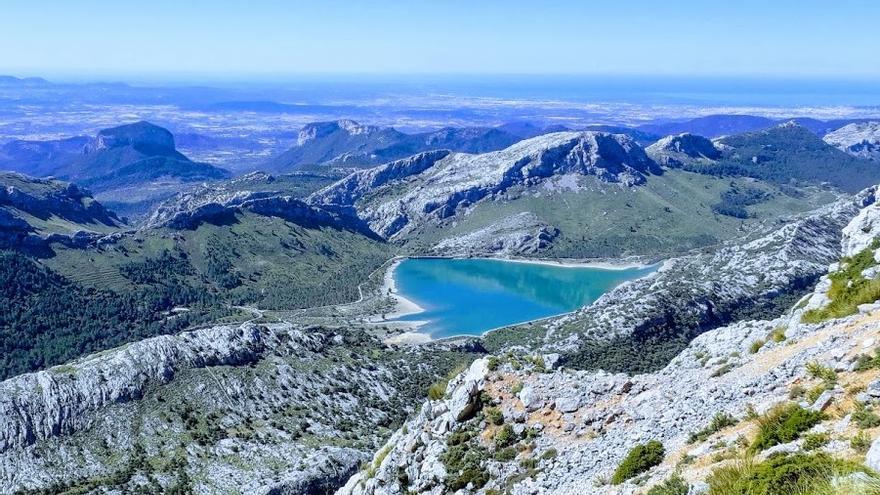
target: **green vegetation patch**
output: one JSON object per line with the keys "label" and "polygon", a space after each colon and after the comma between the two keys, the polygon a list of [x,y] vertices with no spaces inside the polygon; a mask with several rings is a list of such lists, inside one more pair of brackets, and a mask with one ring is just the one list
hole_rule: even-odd
{"label": "green vegetation patch", "polygon": [[723,412],[717,412],[713,417],[710,423],[700,431],[694,432],[689,436],[688,443],[695,443],[703,441],[713,434],[727,427],[737,424],[737,420],[732,416]]}
{"label": "green vegetation patch", "polygon": [[[814,495],[828,495],[845,493],[862,494],[877,494],[878,480],[871,475],[868,469],[856,463],[840,460],[823,453],[798,454],[772,456],[767,460],[757,464],[747,460],[715,469],[708,479],[709,495],[789,495],[793,494]],[[866,473],[859,484],[874,483],[874,491],[838,491],[839,485],[835,487],[834,480],[856,472]]]}
{"label": "green vegetation patch", "polygon": [[663,482],[651,488],[646,495],[687,495],[690,489],[689,485],[679,474],[675,473]]}
{"label": "green vegetation patch", "polygon": [[651,440],[645,444],[638,445],[632,449],[630,451],[615,471],[611,479],[611,483],[616,485],[647,471],[653,467],[658,465],[663,461],[665,454],[665,450],[661,442],[655,440]]}
{"label": "green vegetation patch", "polygon": [[796,404],[792,403],[777,406],[766,413],[763,417],[759,418],[759,429],[758,434],[751,446],[752,452],[758,452],[777,445],[791,442],[798,439],[802,433],[810,429],[824,419],[823,413],[805,409]]}
{"label": "green vegetation patch", "polygon": [[829,275],[831,286],[828,292],[829,302],[825,307],[809,310],[803,314],[802,321],[809,323],[817,323],[828,319],[844,317],[856,313],[860,304],[870,303],[880,299],[880,279],[866,279],[861,275],[865,269],[875,266],[874,251],[880,247],[880,240],[875,239],[870,246],[852,257],[844,257],[840,262],[841,269]]}

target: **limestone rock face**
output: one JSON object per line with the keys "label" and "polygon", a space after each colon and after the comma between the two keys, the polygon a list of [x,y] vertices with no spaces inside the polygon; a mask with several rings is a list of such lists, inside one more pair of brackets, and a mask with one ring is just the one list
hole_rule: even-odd
{"label": "limestone rock face", "polygon": [[854,219],[843,229],[843,237],[842,254],[845,256],[851,256],[856,254],[871,245],[875,238],[880,237],[880,206],[875,202],[876,188],[873,188],[864,192],[860,196],[861,200],[865,205]]}
{"label": "limestone rock face", "polygon": [[712,141],[704,137],[688,133],[668,136],[647,147],[646,152],[660,164],[669,167],[679,167],[695,160],[716,160],[722,156],[721,152]]}
{"label": "limestone rock face", "polygon": [[159,149],[174,150],[175,146],[174,138],[171,132],[163,128],[144,121],[102,130],[97,135],[94,143],[87,150],[95,151],[126,146],[132,146],[147,149]]}
{"label": "limestone rock face", "polygon": [[879,439],[874,440],[866,456],[865,461],[865,465],[871,469],[876,470],[880,469],[880,437]]}
{"label": "limestone rock face", "polygon": [[873,160],[880,160],[880,122],[874,121],[872,122],[866,122],[849,124],[827,134],[823,138],[825,142],[840,149],[856,157]]}
{"label": "limestone rock face", "polygon": [[358,215],[368,223],[374,231],[387,239],[392,239],[419,225],[452,217],[466,210],[469,206],[517,186],[531,187],[559,175],[574,174],[595,176],[602,181],[629,186],[643,184],[649,175],[663,173],[661,169],[634,140],[624,135],[590,131],[553,133],[522,141],[500,151],[474,155],[462,153],[434,152],[387,164],[365,172],[358,172],[314,194],[308,199],[315,204],[355,207]]}
{"label": "limestone rock face", "polygon": [[[367,227],[353,215],[319,207],[295,198],[272,191],[259,191],[241,190],[236,187],[235,181],[245,182],[256,180],[251,176],[246,176],[227,183],[206,185],[188,192],[182,193],[158,206],[142,228],[152,229],[164,227],[175,229],[184,229],[193,228],[206,221],[243,211],[248,211],[261,215],[279,217],[304,226],[330,226],[355,230],[374,236]],[[270,176],[265,180],[271,184]]]}

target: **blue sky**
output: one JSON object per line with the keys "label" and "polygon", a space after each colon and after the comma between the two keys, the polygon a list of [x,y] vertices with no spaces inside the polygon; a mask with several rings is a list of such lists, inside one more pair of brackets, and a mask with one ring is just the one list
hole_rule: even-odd
{"label": "blue sky", "polygon": [[880,79],[880,2],[864,0],[626,1],[527,1],[511,0],[359,1],[313,0],[308,2],[263,0],[235,2],[218,0],[206,1],[3,0],[0,10],[0,74],[81,76],[100,75],[202,74],[223,77],[271,77],[309,73],[427,74],[436,73],[489,74],[640,74],[811,77],[842,79]]}

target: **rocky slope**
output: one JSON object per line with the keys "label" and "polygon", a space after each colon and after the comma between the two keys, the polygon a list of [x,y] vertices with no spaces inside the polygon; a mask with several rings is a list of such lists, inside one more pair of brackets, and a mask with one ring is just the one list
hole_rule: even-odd
{"label": "rocky slope", "polygon": [[52,242],[63,242],[77,245],[94,241],[112,232],[125,228],[125,224],[112,212],[106,209],[87,192],[70,183],[48,179],[39,179],[15,173],[0,173],[0,243],[4,248],[32,247]]}
{"label": "rocky slope", "polygon": [[274,171],[290,171],[305,166],[321,165],[327,167],[365,167],[399,159],[428,150],[443,149],[471,153],[482,153],[505,148],[520,140],[519,136],[500,128],[467,127],[463,128],[451,127],[429,132],[413,134],[402,133],[392,128],[363,125],[351,120],[312,123],[305,126],[299,131],[295,145],[266,164],[265,168]]}
{"label": "rocky slope", "polygon": [[323,493],[346,478],[411,410],[431,380],[468,355],[465,350],[443,345],[426,348],[389,348],[359,331],[280,324],[266,325],[246,324],[239,326],[221,326],[150,339],[114,349],[38,373],[21,375],[0,384],[0,493],[36,490],[90,492],[141,490],[155,493],[171,490],[193,493]]}
{"label": "rocky slope", "polygon": [[651,276],[627,283],[604,295],[591,306],[541,325],[543,335],[539,345],[547,352],[563,352],[571,367],[602,367],[606,369],[623,369],[637,363],[646,371],[673,357],[683,343],[703,331],[750,315],[778,311],[800,297],[826,271],[828,264],[839,257],[842,230],[860,210],[876,203],[876,191],[872,187],[852,199],[845,199],[783,225],[768,226],[765,233],[729,243],[713,253],[693,255],[669,259]]}
{"label": "rocky slope", "polygon": [[261,173],[254,173],[229,181],[204,185],[180,194],[156,207],[143,225],[142,229],[156,229],[166,227],[174,229],[196,229],[202,222],[218,221],[241,212],[251,212],[261,215],[285,219],[308,228],[330,227],[355,230],[369,236],[376,237],[363,223],[349,215],[343,215],[307,204],[301,200],[273,189],[274,177]]}
{"label": "rocky slope", "polygon": [[722,156],[721,151],[708,139],[694,134],[684,133],[677,135],[664,137],[646,148],[647,154],[663,166],[672,167],[680,167],[695,160],[717,160]]}
{"label": "rocky slope", "polygon": [[856,157],[873,160],[880,160],[880,122],[866,122],[862,123],[855,123],[847,125],[825,135],[824,141],[833,146]]}
{"label": "rocky slope", "polygon": [[[659,371],[634,375],[601,371],[579,371],[565,368],[558,354],[533,354],[517,351],[478,360],[468,370],[448,382],[444,393],[424,403],[419,414],[396,432],[365,469],[352,478],[336,494],[491,493],[531,494],[642,493],[663,482],[678,489],[659,493],[706,493],[712,485],[732,476],[755,476],[739,459],[749,459],[753,466],[769,458],[788,474],[782,475],[765,466],[762,476],[776,476],[779,484],[798,476],[803,483],[826,483],[829,489],[846,486],[858,493],[877,479],[844,476],[865,462],[872,470],[880,466],[880,430],[873,411],[880,396],[880,375],[873,357],[880,335],[880,305],[862,304],[856,314],[836,320],[805,324],[811,312],[828,304],[828,278],[823,278],[812,295],[776,319],[743,320],[702,333]],[[869,256],[876,266],[875,239],[880,211],[873,202],[855,214],[834,250],[837,256]],[[659,441],[660,455],[638,469],[621,475],[623,461],[637,446]],[[769,418],[794,412],[807,419],[791,436],[778,438]],[[821,463],[852,462],[847,469],[818,480],[809,478],[812,469],[797,467],[805,458]],[[877,269],[869,266],[857,277],[877,278]],[[712,478],[717,469],[727,469],[725,478]],[[831,270],[846,270],[846,263],[831,265]]]}
{"label": "rocky slope", "polygon": [[[633,140],[625,136],[593,132],[575,132],[550,134],[526,140],[497,152],[474,155],[440,152],[418,155],[405,161],[393,162],[369,171],[355,174],[311,196],[311,202],[321,205],[355,206],[374,231],[389,239],[399,236],[419,223],[444,219],[460,213],[472,205],[516,186],[534,186],[555,175],[572,174],[596,176],[602,181],[631,185],[644,184],[647,175],[663,173]],[[407,188],[397,195],[393,188],[401,182]]]}

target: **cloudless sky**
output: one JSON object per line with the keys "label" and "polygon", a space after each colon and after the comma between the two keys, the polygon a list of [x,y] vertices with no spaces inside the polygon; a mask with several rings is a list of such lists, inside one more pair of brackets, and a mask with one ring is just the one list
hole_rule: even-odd
{"label": "cloudless sky", "polygon": [[585,74],[758,75],[844,79],[880,77],[880,0],[705,0],[659,1],[496,0],[370,1],[312,0],[308,1],[254,0],[237,2],[218,0],[1,0],[0,5],[0,73],[73,76],[110,75],[202,74],[223,77],[270,77],[308,73],[426,74],[435,73],[491,74]]}

